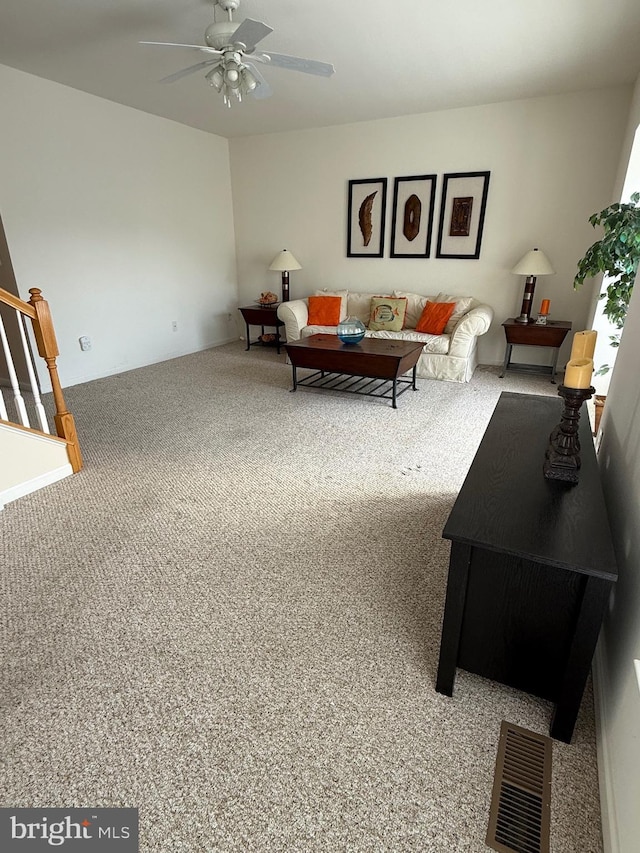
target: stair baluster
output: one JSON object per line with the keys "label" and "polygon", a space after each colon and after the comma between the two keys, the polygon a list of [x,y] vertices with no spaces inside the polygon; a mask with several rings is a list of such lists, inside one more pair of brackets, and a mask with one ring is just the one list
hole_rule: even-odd
{"label": "stair baluster", "polygon": [[41,400],[38,383],[35,374],[32,353],[27,341],[27,335],[24,316],[20,311],[16,309],[19,330],[23,348],[36,412],[41,430],[50,435],[50,430],[45,410]]}
{"label": "stair baluster", "polygon": [[24,399],[21,393],[15,367],[9,345],[3,320],[0,315],[0,339],[4,353],[11,385],[13,392],[13,397],[19,420],[23,426],[29,427],[30,424],[25,404]]}

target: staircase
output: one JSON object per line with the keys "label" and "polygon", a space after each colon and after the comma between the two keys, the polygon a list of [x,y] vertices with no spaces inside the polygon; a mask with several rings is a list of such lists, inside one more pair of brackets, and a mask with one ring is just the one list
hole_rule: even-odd
{"label": "staircase", "polygon": [[[56,360],[59,353],[49,307],[39,288],[31,288],[29,302],[25,302],[10,292],[0,288],[0,510],[9,502],[81,470],[82,460],[73,415],[67,410],[58,374]],[[34,348],[46,364],[51,382],[55,410],[52,419],[56,435],[52,435],[49,420],[40,396],[34,360]]]}

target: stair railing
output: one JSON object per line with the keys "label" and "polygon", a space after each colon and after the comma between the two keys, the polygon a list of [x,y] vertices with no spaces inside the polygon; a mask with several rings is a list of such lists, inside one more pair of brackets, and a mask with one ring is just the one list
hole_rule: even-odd
{"label": "stair railing", "polygon": [[[38,353],[45,361],[49,372],[55,408],[54,423],[57,435],[66,441],[69,461],[74,472],[81,470],[83,466],[73,415],[67,410],[59,378],[56,360],[59,352],[49,306],[38,288],[30,288],[30,302],[25,302],[4,289],[0,288],[0,301],[16,310],[19,331],[35,408],[40,431],[50,434],[50,429],[40,394],[25,324],[27,316],[31,321]],[[28,414],[3,321],[0,315],[0,341],[4,353],[18,421],[21,426],[31,428]],[[0,388],[0,418],[9,422],[8,410]]]}

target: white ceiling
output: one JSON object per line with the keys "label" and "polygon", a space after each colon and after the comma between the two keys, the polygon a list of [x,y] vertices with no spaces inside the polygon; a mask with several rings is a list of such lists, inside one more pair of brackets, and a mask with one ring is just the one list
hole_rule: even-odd
{"label": "white ceiling", "polygon": [[275,31],[259,44],[261,48],[334,63],[337,74],[328,79],[260,65],[275,94],[263,102],[249,98],[227,110],[220,96],[207,84],[202,71],[171,84],[158,84],[160,78],[203,59],[203,54],[185,49],[141,46],[139,40],[203,43],[204,30],[213,19],[213,0],[0,0],[0,63],[166,118],[229,138],[271,132],[316,127],[628,83],[640,74],[640,0],[406,0],[397,6],[382,0],[242,0],[235,20],[251,17],[269,24]]}

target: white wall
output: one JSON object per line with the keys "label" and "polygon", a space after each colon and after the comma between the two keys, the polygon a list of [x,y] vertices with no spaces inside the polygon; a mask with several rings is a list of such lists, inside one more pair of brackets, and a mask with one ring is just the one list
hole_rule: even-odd
{"label": "white wall", "polygon": [[72,471],[64,442],[45,436],[36,435],[4,423],[0,423],[0,444],[2,463],[0,467],[0,510],[7,503],[19,497],[65,476],[71,475]]}
{"label": "white wall", "polygon": [[[30,287],[40,287],[51,305],[60,349],[59,371],[64,386],[196,351],[237,337],[236,325],[227,318],[237,305],[234,231],[227,141],[0,65],[0,102],[2,106],[2,131],[0,135],[0,208],[21,297],[28,300]],[[92,351],[82,353],[77,340],[82,334],[91,337]],[[179,331],[171,332],[174,319]]]}
{"label": "white wall", "polygon": [[[619,580],[613,594],[600,641],[596,682],[600,717],[599,729],[605,848],[613,853],[636,853],[639,847],[640,830],[640,695],[632,661],[640,658],[640,386],[638,382],[638,364],[640,360],[640,285],[637,279],[632,297],[604,410],[600,459],[603,482],[619,566]],[[636,85],[622,152],[616,192],[619,197],[635,131],[640,124],[640,77]]]}
{"label": "white wall", "polygon": [[[237,139],[230,142],[240,299],[249,302],[265,287],[279,291],[279,274],[266,271],[271,260],[284,246],[292,251],[304,268],[291,274],[291,297],[308,295],[316,286],[345,287],[361,291],[386,291],[395,287],[434,295],[441,289],[458,295],[470,294],[494,307],[496,318],[492,330],[480,340],[480,362],[499,363],[504,354],[503,320],[519,312],[525,280],[508,272],[524,253],[535,245],[543,248],[553,263],[557,275],[538,279],[533,311],[544,297],[550,298],[552,318],[573,320],[575,329],[584,328],[591,300],[591,285],[576,294],[571,287],[578,260],[594,237],[587,217],[609,203],[629,106],[630,86],[613,89],[489,105],[316,130]],[[433,173],[439,174],[438,200],[444,172],[491,170],[491,179],[481,256],[478,261],[435,259],[435,234],[430,259],[350,259],[346,257],[346,213],[348,179],[389,177],[386,254],[389,250],[393,177]]]}

